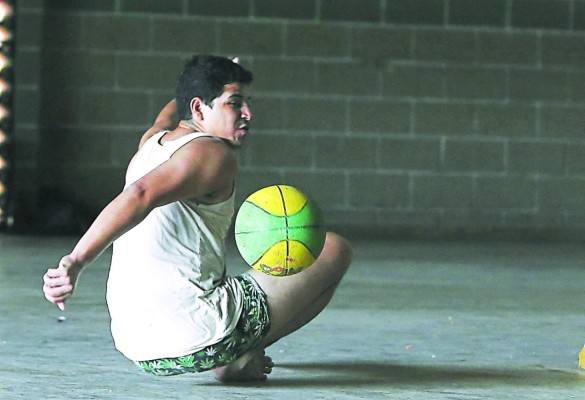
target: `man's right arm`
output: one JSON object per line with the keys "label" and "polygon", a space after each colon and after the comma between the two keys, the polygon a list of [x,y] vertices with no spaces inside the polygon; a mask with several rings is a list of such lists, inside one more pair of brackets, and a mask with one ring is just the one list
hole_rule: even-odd
{"label": "man's right arm", "polygon": [[70,254],[62,258],[57,268],[50,268],[45,275],[44,280],[45,297],[63,309],[65,300],[73,294],[78,275],[84,267],[92,262],[116,239],[139,223],[155,208],[176,201],[192,198],[200,198],[209,193],[232,186],[237,169],[237,160],[223,142],[210,139],[202,139],[187,144],[173,154],[171,158],[129,186],[110,203],[103,210],[77,244]]}

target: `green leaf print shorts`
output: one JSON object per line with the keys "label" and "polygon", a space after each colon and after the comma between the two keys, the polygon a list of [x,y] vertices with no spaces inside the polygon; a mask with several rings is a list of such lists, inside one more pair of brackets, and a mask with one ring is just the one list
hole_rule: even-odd
{"label": "green leaf print shorts", "polygon": [[242,313],[234,331],[221,341],[188,355],[174,358],[166,358],[144,361],[135,361],[134,363],[145,372],[161,376],[166,376],[206,371],[227,365],[234,361],[258,345],[268,332],[270,325],[266,295],[253,278],[245,273],[236,277],[242,287],[244,295]]}

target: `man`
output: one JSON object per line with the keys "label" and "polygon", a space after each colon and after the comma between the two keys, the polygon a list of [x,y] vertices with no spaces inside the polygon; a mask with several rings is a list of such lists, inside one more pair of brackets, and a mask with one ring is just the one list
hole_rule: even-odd
{"label": "man", "polygon": [[344,239],[328,232],[323,251],[311,268],[291,277],[273,277],[253,270],[236,277],[227,276],[224,258],[225,238],[233,216],[235,180],[238,168],[236,153],[248,134],[252,115],[249,105],[248,85],[253,81],[251,73],[228,58],[201,55],[192,58],[184,67],[177,88],[176,99],[163,108],[154,125],[142,138],[139,149],[128,167],[125,189],[101,213],[70,254],[62,258],[58,267],[49,269],[44,276],[44,296],[63,310],[65,300],[72,296],[79,273],[113,242],[114,246],[107,291],[107,301],[112,320],[112,334],[117,349],[147,372],[164,375],[211,370],[223,382],[262,380],[272,371],[273,362],[263,351],[266,347],[303,326],[320,313],[330,300],[351,261],[351,248]]}

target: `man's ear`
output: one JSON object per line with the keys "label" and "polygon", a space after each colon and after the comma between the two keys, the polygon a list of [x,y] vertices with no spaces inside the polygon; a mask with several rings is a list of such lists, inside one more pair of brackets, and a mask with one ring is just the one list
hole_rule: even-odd
{"label": "man's ear", "polygon": [[202,99],[198,97],[193,97],[195,98],[191,99],[190,106],[191,115],[192,115],[194,119],[199,120],[203,120],[203,116],[202,109],[205,104]]}

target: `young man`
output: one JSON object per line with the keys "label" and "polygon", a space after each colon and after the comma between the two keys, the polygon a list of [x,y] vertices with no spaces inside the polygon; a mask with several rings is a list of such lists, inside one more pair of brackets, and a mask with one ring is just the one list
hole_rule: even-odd
{"label": "young man", "polygon": [[160,375],[212,370],[220,381],[263,380],[271,371],[274,363],[263,353],[266,347],[303,326],[320,313],[330,300],[351,261],[351,248],[344,239],[328,232],[323,251],[311,268],[291,277],[273,277],[253,270],[236,277],[227,276],[224,258],[224,243],[234,210],[234,189],[238,164],[235,153],[247,136],[252,116],[247,89],[252,80],[251,73],[228,58],[201,55],[193,57],[184,67],[177,88],[176,99],[163,108],[153,127],[146,132],[128,168],[125,189],[101,213],[70,254],[62,258],[58,267],[49,269],[44,276],[44,292],[47,299],[64,309],[64,302],[72,295],[79,273],[113,242],[114,247],[107,289],[107,301],[112,320],[111,327],[116,348],[145,371]]}

